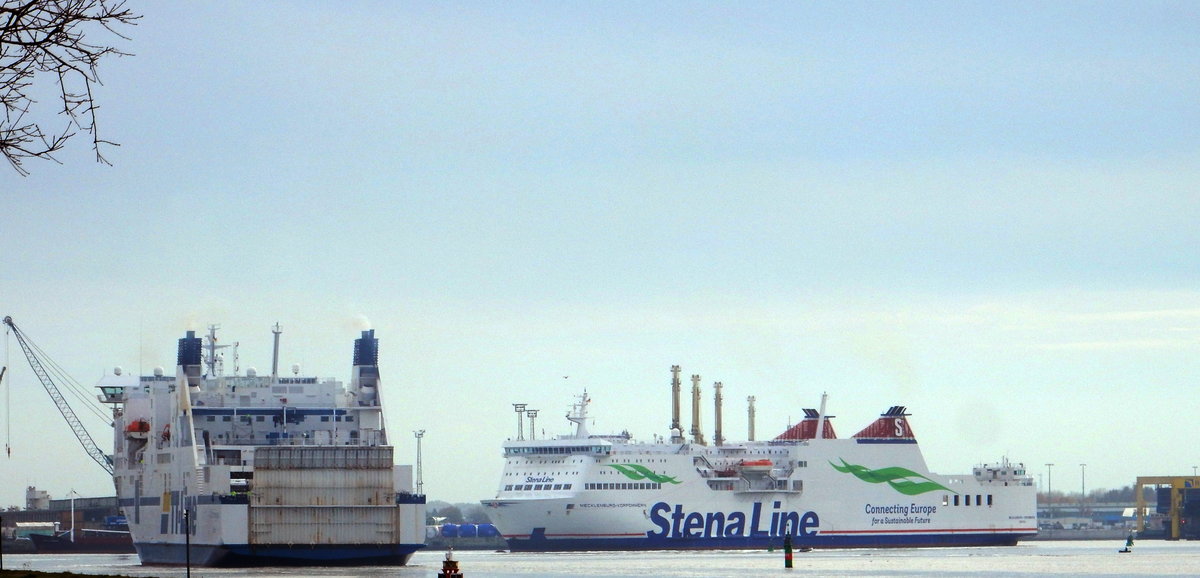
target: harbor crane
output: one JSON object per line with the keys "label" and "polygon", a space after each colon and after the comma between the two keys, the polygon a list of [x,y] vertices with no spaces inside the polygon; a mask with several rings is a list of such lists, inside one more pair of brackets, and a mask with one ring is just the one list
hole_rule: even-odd
{"label": "harbor crane", "polygon": [[15,324],[10,316],[5,316],[3,321],[12,331],[25,355],[30,366],[41,382],[76,437],[90,457],[103,467],[109,474],[113,475],[113,464],[111,458],[98,446],[65,399],[58,387],[50,376],[41,360],[34,350],[35,346],[30,344],[26,336]]}

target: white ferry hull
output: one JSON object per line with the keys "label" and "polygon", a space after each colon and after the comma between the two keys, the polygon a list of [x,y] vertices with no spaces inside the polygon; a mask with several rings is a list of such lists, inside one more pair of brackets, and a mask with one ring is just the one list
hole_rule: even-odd
{"label": "white ferry hull", "polygon": [[[852,439],[839,439],[814,437],[816,418],[810,417],[804,434],[767,441],[704,443],[637,443],[624,436],[596,436],[585,433],[539,441],[506,441],[506,468],[496,498],[482,501],[491,519],[513,551],[541,551],[684,549],[759,549],[784,546],[785,536],[795,548],[1002,546],[1036,534],[1036,488],[1020,464],[978,465],[970,475],[942,476],[929,471],[898,405]],[[582,424],[585,414],[570,420]]]}

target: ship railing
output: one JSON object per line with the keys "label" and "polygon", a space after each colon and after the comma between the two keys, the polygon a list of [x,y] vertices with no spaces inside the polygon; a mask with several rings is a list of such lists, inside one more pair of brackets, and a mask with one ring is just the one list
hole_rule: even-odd
{"label": "ship railing", "polygon": [[332,441],[327,438],[319,440],[312,437],[293,437],[239,436],[235,437],[214,439],[214,445],[223,446],[327,446],[350,447],[374,447],[388,445],[379,440],[367,438],[353,438],[346,440]]}

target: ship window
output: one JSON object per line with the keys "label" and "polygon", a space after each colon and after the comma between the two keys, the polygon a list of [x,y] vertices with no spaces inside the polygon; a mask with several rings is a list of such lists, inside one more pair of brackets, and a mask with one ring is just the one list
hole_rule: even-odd
{"label": "ship window", "polygon": [[259,415],[260,416],[256,416],[255,421],[259,422],[263,422],[265,418],[265,416]]}
{"label": "ship window", "polygon": [[329,416],[321,416],[320,419],[321,422],[328,422],[329,420]]}
{"label": "ship window", "polygon": [[213,416],[209,415],[211,416],[206,416],[206,421],[211,422],[215,421],[215,416]]}
{"label": "ship window", "polygon": [[229,422],[232,420],[231,416],[221,416],[223,417],[222,421],[225,422]]}
{"label": "ship window", "polygon": [[960,503],[959,497],[960,496],[956,494],[953,499],[954,506],[959,506],[959,501]]}
{"label": "ship window", "polygon": [[976,495],[976,499],[975,503],[978,507],[979,506],[983,505],[982,499],[982,495]]}
{"label": "ship window", "polygon": [[353,422],[354,420],[354,416],[350,415],[348,415],[347,417],[346,415],[345,421],[349,422]]}
{"label": "ship window", "polygon": [[943,495],[942,498],[942,503],[943,507],[948,505],[949,497],[948,495]]}
{"label": "ship window", "polygon": [[563,489],[568,490],[569,490],[572,488],[572,484],[567,483],[569,484],[564,484],[564,485]]}
{"label": "ship window", "polygon": [[993,495],[989,494],[988,496],[987,494],[987,505],[992,507],[993,503]]}

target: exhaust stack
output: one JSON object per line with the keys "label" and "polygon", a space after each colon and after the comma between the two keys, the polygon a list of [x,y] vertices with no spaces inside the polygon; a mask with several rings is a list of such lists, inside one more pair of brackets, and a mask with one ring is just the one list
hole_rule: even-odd
{"label": "exhaust stack", "polygon": [[701,376],[697,374],[693,374],[691,379],[693,383],[692,396],[692,423],[691,434],[693,438],[693,443],[700,445],[707,445],[704,439],[701,428],[700,421],[701,390],[699,384]]}
{"label": "exhaust stack", "polygon": [[681,390],[680,373],[681,369],[679,365],[671,365],[672,379],[672,421],[670,427],[672,443],[683,443],[682,430],[680,421],[681,407]]}
{"label": "exhaust stack", "polygon": [[272,385],[278,385],[278,372],[279,350],[281,329],[279,323],[277,322],[272,329],[273,337],[272,377],[271,382]]}
{"label": "exhaust stack", "polygon": [[753,396],[747,396],[748,408],[748,441],[755,441],[755,402],[756,398]]}
{"label": "exhaust stack", "polygon": [[722,433],[722,412],[723,398],[722,393],[723,383],[718,381],[714,383],[715,425],[714,445],[722,447],[724,440]]}

